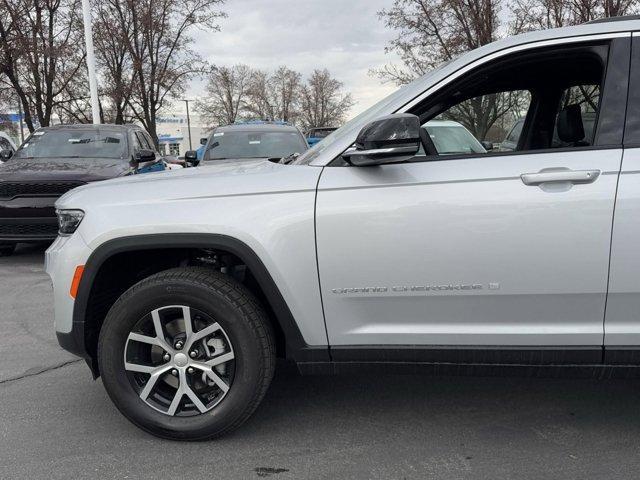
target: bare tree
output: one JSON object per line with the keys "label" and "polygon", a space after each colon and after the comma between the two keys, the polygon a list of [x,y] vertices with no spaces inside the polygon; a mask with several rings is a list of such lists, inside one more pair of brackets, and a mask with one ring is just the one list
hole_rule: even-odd
{"label": "bare tree", "polygon": [[339,125],[343,122],[347,113],[354,103],[351,94],[344,94],[342,90],[343,86],[342,82],[332,78],[328,70],[315,70],[300,90],[300,116],[299,123],[305,129],[316,127]]}
{"label": "bare tree", "polygon": [[277,119],[289,122],[295,122],[299,113],[299,96],[301,84],[301,74],[284,66],[280,66],[270,78],[270,86],[273,94],[275,109],[275,115]]}
{"label": "bare tree", "polygon": [[255,79],[251,68],[246,65],[240,64],[230,67],[214,67],[208,75],[205,97],[196,102],[196,110],[202,117],[206,124],[212,127],[218,125],[235,123],[243,114],[251,82]]}
{"label": "bare tree", "polygon": [[272,74],[257,69],[252,74],[245,107],[248,113],[260,119],[279,120],[294,123],[298,114],[301,79],[301,74],[282,65]]}
{"label": "bare tree", "polygon": [[[379,12],[379,17],[384,21],[386,26],[396,31],[397,35],[386,48],[386,52],[396,52],[402,60],[402,66],[387,65],[380,69],[372,72],[384,81],[404,84],[426,73],[440,64],[451,60],[463,53],[490,43],[498,39],[499,16],[502,4],[501,0],[395,0],[391,8]],[[480,140],[484,140],[498,122],[504,123],[505,118],[519,114],[524,98],[517,92],[506,92],[480,96],[467,100],[452,108],[444,114],[443,118],[455,119],[463,124]],[[514,0],[523,2],[539,0]]]}
{"label": "bare tree", "polygon": [[513,15],[513,20],[510,26],[511,33],[519,33],[525,31],[560,27],[581,24],[596,19],[631,14],[637,12],[639,2],[635,0],[513,0],[509,5]]}
{"label": "bare tree", "polygon": [[157,144],[156,119],[160,110],[173,100],[177,99],[185,90],[187,83],[194,75],[205,73],[204,62],[193,49],[193,39],[190,35],[191,30],[202,27],[214,32],[219,29],[218,21],[224,14],[216,9],[222,5],[223,0],[102,0],[109,3],[116,21],[112,28],[112,34],[127,40],[127,47],[133,78],[131,95],[126,99],[126,105],[132,110],[133,114],[144,126]]}
{"label": "bare tree", "polygon": [[82,31],[79,15],[79,0],[0,0],[0,85],[13,89],[23,108],[27,127],[32,132],[36,125],[46,126],[50,124],[55,111],[60,108],[65,108],[79,96],[85,96],[85,90],[81,81],[85,64],[84,59]]}
{"label": "bare tree", "polygon": [[248,115],[261,120],[272,120],[276,117],[275,101],[272,94],[270,82],[270,77],[268,73],[262,70],[251,70],[245,97],[241,105],[239,105],[240,108],[244,107]]}
{"label": "bare tree", "polygon": [[397,35],[386,48],[386,52],[396,52],[400,57],[404,66],[386,65],[382,69],[372,72],[385,81],[390,81],[399,84],[404,84],[421,75],[443,62],[448,61],[462,53],[492,42],[496,39],[499,25],[498,14],[500,7],[500,0],[395,0],[391,8],[380,11],[379,16],[387,27],[397,31]]}

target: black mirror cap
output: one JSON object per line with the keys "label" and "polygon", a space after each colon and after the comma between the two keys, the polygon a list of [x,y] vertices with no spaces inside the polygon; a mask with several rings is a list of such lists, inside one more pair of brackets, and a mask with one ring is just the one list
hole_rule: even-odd
{"label": "black mirror cap", "polygon": [[200,138],[200,144],[202,145],[206,145],[208,140],[208,138],[204,137],[202,138]]}
{"label": "black mirror cap", "polygon": [[4,150],[0,150],[0,159],[4,160],[4,161],[8,160],[12,158],[14,153],[13,150],[7,149],[2,149]]}
{"label": "black mirror cap", "polygon": [[358,136],[355,143],[355,149],[342,155],[351,165],[360,166],[377,165],[402,162],[413,158],[419,151],[421,140],[420,133],[421,129],[420,120],[416,115],[404,113],[385,116],[371,122],[363,127]]}
{"label": "black mirror cap", "polygon": [[145,149],[139,149],[135,154],[134,158],[137,164],[148,162],[152,162],[156,160],[156,156],[154,151]]}
{"label": "black mirror cap", "polygon": [[375,120],[364,126],[360,132],[356,140],[356,148],[360,150],[369,150],[400,146],[406,146],[420,142],[420,119],[415,115],[405,113],[388,115]]}
{"label": "black mirror cap", "polygon": [[186,152],[184,157],[185,161],[190,163],[191,165],[196,166],[201,162],[198,158],[197,151],[193,150],[190,150]]}
{"label": "black mirror cap", "polygon": [[493,142],[487,141],[482,141],[481,143],[484,149],[488,151],[492,150],[494,149],[494,145]]}

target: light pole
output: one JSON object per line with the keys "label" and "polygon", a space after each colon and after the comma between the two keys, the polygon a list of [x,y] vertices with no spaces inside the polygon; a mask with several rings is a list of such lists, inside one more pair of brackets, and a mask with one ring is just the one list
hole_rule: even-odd
{"label": "light pole", "polygon": [[24,133],[23,116],[22,103],[20,98],[18,102],[19,112],[19,119],[20,129],[21,143],[24,143]]}
{"label": "light pole", "polygon": [[189,104],[190,100],[186,99],[184,99],[184,101],[186,105],[186,110],[187,120],[188,130],[189,150],[193,150],[192,146],[191,131],[190,125]]}
{"label": "light pole", "polygon": [[82,0],[84,29],[86,48],[87,64],[90,90],[91,98],[92,114],[93,124],[100,124],[100,115],[98,93],[96,76],[95,55],[92,34],[92,24],[90,0]]}

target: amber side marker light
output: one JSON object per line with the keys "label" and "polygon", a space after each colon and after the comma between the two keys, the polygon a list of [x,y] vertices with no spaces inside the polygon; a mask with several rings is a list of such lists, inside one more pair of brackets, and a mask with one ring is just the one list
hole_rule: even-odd
{"label": "amber side marker light", "polygon": [[73,277],[70,289],[70,293],[71,297],[75,299],[76,297],[79,286],[84,270],[84,265],[80,265],[76,267]]}

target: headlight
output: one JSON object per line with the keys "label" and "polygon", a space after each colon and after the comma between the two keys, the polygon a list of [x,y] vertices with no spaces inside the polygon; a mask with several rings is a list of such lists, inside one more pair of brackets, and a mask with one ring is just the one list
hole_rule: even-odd
{"label": "headlight", "polygon": [[84,216],[84,212],[81,210],[56,210],[59,226],[59,235],[70,235],[74,233],[80,224]]}

